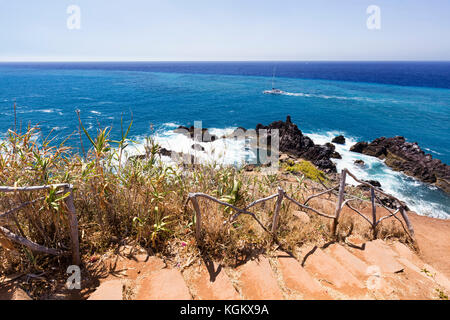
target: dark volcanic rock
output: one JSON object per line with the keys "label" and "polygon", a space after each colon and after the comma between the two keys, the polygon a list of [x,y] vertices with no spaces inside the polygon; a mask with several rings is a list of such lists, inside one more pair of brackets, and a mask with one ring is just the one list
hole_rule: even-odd
{"label": "dark volcanic rock", "polygon": [[231,134],[222,136],[222,139],[237,138],[241,137],[245,137],[245,135],[247,131],[247,129],[242,127],[238,127],[238,128],[234,130]]}
{"label": "dark volcanic rock", "polygon": [[330,143],[326,143],[325,146],[325,147],[331,150],[330,158],[333,159],[342,159],[342,156],[336,151],[335,150],[336,148],[334,144]]}
{"label": "dark volcanic rock", "polygon": [[367,148],[368,144],[367,142],[359,142],[350,148],[350,151],[358,153],[362,153],[365,148]]}
{"label": "dark volcanic rock", "polygon": [[365,165],[365,162],[362,160],[355,160],[354,162],[356,165],[363,166]]}
{"label": "dark volcanic rock", "polygon": [[297,157],[300,157],[310,161],[315,165],[321,169],[330,172],[336,172],[336,165],[330,160],[331,156],[335,151],[335,146],[331,144],[328,144],[324,146],[316,145],[314,143],[309,137],[303,135],[300,129],[296,125],[292,123],[290,116],[288,116],[286,122],[280,121],[274,122],[267,126],[260,124],[257,125],[256,130],[259,135],[259,130],[267,130],[267,140],[270,141],[271,131],[274,130],[279,130],[279,144],[280,152],[291,154]]}
{"label": "dark volcanic rock", "polygon": [[333,159],[342,159],[341,153],[340,155],[339,153],[335,151],[335,153],[334,151],[330,157]]}
{"label": "dark volcanic rock", "polygon": [[450,167],[437,159],[433,159],[431,155],[421,150],[417,143],[406,142],[404,137],[396,136],[398,137],[388,138],[383,137],[376,139],[370,143],[360,142],[352,147],[351,151],[362,153],[368,155],[377,157],[381,159],[385,159],[385,164],[397,171],[401,171],[410,176],[415,177],[424,182],[434,184],[446,192],[450,194]]}
{"label": "dark volcanic rock", "polygon": [[244,169],[245,171],[250,172],[252,172],[258,167],[254,164],[249,164],[245,166]]}
{"label": "dark volcanic rock", "polygon": [[[387,207],[392,209],[396,209],[398,205],[396,201],[389,197],[381,196],[379,198],[382,204]],[[407,207],[405,206],[404,206],[405,208]]]}
{"label": "dark volcanic rock", "polygon": [[176,133],[184,134],[185,135],[196,141],[203,142],[213,142],[218,139],[218,137],[214,135],[210,134],[210,133],[207,128],[202,128],[200,131],[198,128],[197,133],[194,126],[192,126],[188,128],[184,126],[181,126],[174,130],[175,134]]}
{"label": "dark volcanic rock", "polygon": [[345,137],[341,135],[336,137],[332,140],[332,143],[340,144],[344,145],[346,141]]}
{"label": "dark volcanic rock", "polygon": [[[157,152],[158,155],[170,157],[173,155],[173,151],[169,150],[165,148],[160,148]],[[150,155],[149,155],[143,154],[145,155],[137,155],[131,156],[127,159],[130,161],[137,160],[146,160],[150,158]]]}
{"label": "dark volcanic rock", "polygon": [[379,181],[373,180],[363,180],[363,181],[368,183],[373,186],[379,188],[381,187],[381,183]]}
{"label": "dark volcanic rock", "polygon": [[314,146],[313,141],[309,138],[303,135],[296,125],[291,122],[291,119],[288,115],[286,122],[280,121],[274,122],[267,126],[263,126],[262,124],[258,124],[256,127],[257,134],[261,130],[268,130],[268,135],[274,129],[279,130],[280,144],[280,151],[290,153],[298,157],[306,150]]}
{"label": "dark volcanic rock", "polygon": [[235,129],[231,135],[232,136],[239,136],[239,135],[244,133],[248,130],[247,129],[242,127],[237,127],[239,128]]}
{"label": "dark volcanic rock", "polygon": [[166,156],[171,157],[172,153],[172,151],[165,148],[160,148],[159,150],[159,154],[163,155],[161,156]]}
{"label": "dark volcanic rock", "polygon": [[145,155],[134,155],[129,157],[128,156],[128,161],[140,160],[144,160],[148,157]]}
{"label": "dark volcanic rock", "polygon": [[[373,180],[362,180],[365,182],[381,190],[381,183],[379,181]],[[368,191],[371,189],[367,186],[363,184],[360,184],[358,187],[363,190]]]}
{"label": "dark volcanic rock", "polygon": [[191,146],[192,149],[198,151],[205,151],[205,148],[199,144],[195,144]]}
{"label": "dark volcanic rock", "polygon": [[[387,207],[391,209],[396,209],[399,207],[399,203],[390,197],[382,196],[384,195],[379,195],[378,197],[382,204]],[[406,211],[410,211],[410,209],[406,204],[405,202],[401,201],[400,204]]]}

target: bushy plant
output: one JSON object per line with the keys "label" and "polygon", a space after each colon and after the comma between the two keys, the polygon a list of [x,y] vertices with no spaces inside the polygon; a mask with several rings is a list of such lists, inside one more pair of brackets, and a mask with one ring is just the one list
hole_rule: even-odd
{"label": "bushy plant", "polygon": [[295,164],[292,160],[284,165],[285,170],[292,173],[299,173],[303,174],[306,178],[316,181],[322,181],[327,180],[327,178],[324,172],[316,168],[311,162],[305,160],[301,160]]}

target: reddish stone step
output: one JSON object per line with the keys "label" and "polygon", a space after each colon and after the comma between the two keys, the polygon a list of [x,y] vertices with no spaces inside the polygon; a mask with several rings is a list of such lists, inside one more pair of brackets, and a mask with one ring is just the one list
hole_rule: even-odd
{"label": "reddish stone step", "polygon": [[325,285],[330,286],[336,289],[340,292],[350,297],[360,297],[366,293],[364,283],[358,280],[355,276],[339,263],[324,252],[319,248],[317,248],[306,255],[304,265],[306,270],[317,279],[322,281],[321,283]]}
{"label": "reddish stone step", "polygon": [[96,290],[88,299],[89,300],[123,300],[123,284],[121,280],[110,280],[112,281],[107,281],[101,284]]}
{"label": "reddish stone step", "polygon": [[256,260],[251,261],[239,268],[241,272],[240,280],[241,284],[242,293],[245,299],[254,300],[279,300],[283,299],[283,296],[269,262],[266,258],[261,256]]}
{"label": "reddish stone step", "polygon": [[355,248],[363,250],[366,242],[361,236],[357,235],[351,235],[345,239],[345,243],[349,246]]}
{"label": "reddish stone step", "polygon": [[152,272],[160,270],[166,267],[166,266],[163,260],[154,256],[149,256],[145,254],[141,254],[126,258],[120,258],[114,269],[114,273],[126,276],[128,279],[135,280],[140,276],[147,276]]}
{"label": "reddish stone step", "polygon": [[363,252],[363,257],[365,261],[372,265],[377,266],[381,269],[382,272],[390,273],[394,273],[401,272],[404,268],[396,259],[397,254],[387,245],[383,241],[378,239],[367,243]]}
{"label": "reddish stone step", "polygon": [[424,263],[423,262],[418,256],[417,254],[404,244],[397,241],[395,241],[391,246],[393,249],[398,255],[398,257],[402,257],[409,260],[410,262],[415,264],[418,267],[422,267]]}
{"label": "reddish stone step", "polygon": [[383,277],[389,285],[393,290],[398,299],[402,300],[406,299],[411,300],[428,300],[436,298],[436,290],[437,286],[432,280],[427,278],[412,270],[407,267],[406,266],[404,272],[397,274],[384,274]]}
{"label": "reddish stone step", "polygon": [[405,269],[404,271],[407,285],[408,285],[408,294],[409,292],[411,297],[413,295],[410,293],[415,291],[414,296],[420,299],[428,299],[433,298],[433,294],[435,294],[435,290],[437,285],[433,277],[428,276],[426,273],[422,272],[422,269],[418,267],[414,264],[408,259],[399,256],[398,261],[404,265]]}
{"label": "reddish stone step", "polygon": [[137,294],[137,300],[191,300],[192,298],[181,274],[178,270],[172,269],[164,269],[152,273],[147,277],[143,279]]}
{"label": "reddish stone step", "polygon": [[151,257],[146,257],[142,262],[141,267],[139,270],[139,274],[143,276],[147,276],[154,272],[159,271],[165,268],[166,266],[165,262],[161,259],[153,256],[149,256]]}
{"label": "reddish stone step", "polygon": [[367,271],[368,265],[360,259],[354,255],[342,246],[338,244],[331,244],[326,250],[327,253],[355,276],[360,279],[367,279]]}
{"label": "reddish stone step", "polygon": [[437,284],[438,284],[446,290],[449,295],[450,293],[450,280],[441,272],[437,270],[431,266],[427,264],[425,264],[423,270],[420,270],[424,273],[429,274],[427,275],[434,279]]}
{"label": "reddish stone step", "polygon": [[278,252],[277,259],[278,257],[278,267],[282,274],[283,279],[285,284],[288,289],[295,291],[301,294],[304,299],[311,300],[327,300],[331,298],[326,291],[320,285],[315,279],[310,276],[308,272],[304,269],[298,261],[289,255],[283,252]]}
{"label": "reddish stone step", "polygon": [[413,272],[417,275],[414,276],[419,276],[425,279],[425,282],[434,282],[432,277],[428,276],[426,272],[422,271],[426,269],[425,264],[412,250],[405,245],[401,243],[396,241],[391,246],[397,254],[396,259],[405,267],[407,272]]}
{"label": "reddish stone step", "polygon": [[215,263],[210,266],[211,270],[209,271],[203,262],[200,266],[191,267],[183,273],[186,280],[193,293],[196,300],[239,300],[240,296],[233,286],[229,278],[222,267],[222,266]]}
{"label": "reddish stone step", "polygon": [[[378,254],[368,258],[373,267],[379,268],[381,274],[379,280],[379,282],[375,289],[378,293],[382,293],[384,299],[433,299],[435,283],[423,273],[419,267],[423,265],[419,257],[405,245],[399,242],[393,242],[390,246],[381,240],[377,240],[368,244],[368,252],[365,252],[360,255],[366,259],[367,255],[375,252]],[[396,274],[394,270],[403,270],[403,272]]]}

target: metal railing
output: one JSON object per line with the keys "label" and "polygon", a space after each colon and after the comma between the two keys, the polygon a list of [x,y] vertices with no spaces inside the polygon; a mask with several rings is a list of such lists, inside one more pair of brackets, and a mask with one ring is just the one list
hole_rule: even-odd
{"label": "metal railing", "polygon": [[[248,205],[242,209],[209,195],[202,193],[190,193],[188,199],[192,204],[194,209],[196,221],[196,238],[199,242],[201,238],[202,215],[198,199],[204,198],[232,209],[236,212],[227,223],[233,223],[237,218],[243,214],[251,216],[262,228],[276,239],[276,233],[278,229],[280,212],[283,200],[286,199],[301,208],[323,217],[333,220],[331,230],[333,236],[335,237],[341,213],[345,206],[355,212],[371,225],[373,233],[373,237],[377,238],[377,226],[384,220],[391,218],[396,218],[402,225],[405,231],[415,243],[414,231],[406,212],[404,203],[393,196],[388,194],[368,183],[360,180],[345,168],[341,173],[339,184],[320,193],[309,196],[303,204],[291,197],[279,186],[278,193],[255,201]],[[371,193],[372,221],[349,203],[353,201],[366,201],[345,193],[347,175],[351,177],[357,182],[369,188]],[[254,212],[248,211],[256,205],[276,198],[277,199],[273,216],[272,227],[270,231],[257,217]],[[311,200],[326,194],[333,194],[337,195],[337,201],[334,215],[328,215],[307,205]],[[384,205],[377,195],[377,193],[389,198],[397,204],[397,210],[393,210]],[[378,219],[377,216],[377,205],[384,208],[390,213]],[[399,212],[406,224],[406,228],[397,216]]]}
{"label": "metal railing", "polygon": [[[0,193],[13,193],[20,192],[24,193],[28,192],[53,189],[63,189],[57,193],[69,194],[64,200],[68,210],[68,220],[71,243],[72,264],[79,265],[81,261],[80,257],[78,231],[78,221],[73,198],[73,186],[69,184],[55,184],[53,185],[22,187],[10,187],[0,186]],[[15,234],[5,227],[1,226],[2,222],[11,220],[17,223],[16,215],[20,210],[37,202],[45,199],[45,196],[31,201],[21,203],[20,205],[4,213],[0,213],[0,236],[3,236],[10,241],[17,243],[26,247],[33,251],[56,256],[63,255],[67,253],[63,251],[46,247],[38,244],[22,236]]]}

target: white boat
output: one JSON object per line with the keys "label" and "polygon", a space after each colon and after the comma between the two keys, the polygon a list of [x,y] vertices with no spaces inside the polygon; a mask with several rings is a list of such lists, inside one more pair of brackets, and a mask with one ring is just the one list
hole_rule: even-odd
{"label": "white boat", "polygon": [[283,91],[279,89],[274,88],[271,90],[266,90],[262,92],[265,94],[280,95],[285,94],[285,91]]}
{"label": "white boat", "polygon": [[279,95],[285,94],[285,91],[279,90],[281,89],[276,89],[274,85],[275,81],[275,73],[276,69],[274,68],[272,83],[272,90],[267,90],[263,91],[264,94]]}

